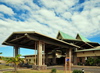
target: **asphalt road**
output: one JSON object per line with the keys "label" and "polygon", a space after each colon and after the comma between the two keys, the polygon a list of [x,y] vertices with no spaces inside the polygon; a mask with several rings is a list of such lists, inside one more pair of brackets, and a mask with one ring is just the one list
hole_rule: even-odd
{"label": "asphalt road", "polygon": [[[93,66],[95,67],[87,66],[73,66],[71,70],[80,70],[84,69],[86,71],[84,72],[95,73],[100,73],[100,67],[97,67]],[[64,70],[64,66],[48,66],[48,69],[56,68],[58,70]],[[14,69],[2,69],[4,70],[0,70],[0,73],[2,73],[2,71],[12,71]],[[24,69],[26,68],[21,68]]]}
{"label": "asphalt road", "polygon": [[[82,66],[84,67],[80,66],[82,67],[78,66],[80,67],[77,66],[76,67],[72,67],[71,71],[72,70],[80,70],[84,69],[86,71],[84,72],[96,73],[100,73],[100,67],[96,68],[98,67],[88,67],[84,66],[86,67]],[[51,66],[47,68],[50,69],[55,68],[59,70],[64,70],[64,67],[62,66],[57,66],[59,67],[55,66]]]}
{"label": "asphalt road", "polygon": [[96,73],[100,73],[100,68],[93,68],[89,67],[91,68],[85,67],[87,68],[83,67],[85,68],[79,67],[72,67],[72,70],[76,70],[74,69],[80,70],[84,69],[86,73],[87,72]]}

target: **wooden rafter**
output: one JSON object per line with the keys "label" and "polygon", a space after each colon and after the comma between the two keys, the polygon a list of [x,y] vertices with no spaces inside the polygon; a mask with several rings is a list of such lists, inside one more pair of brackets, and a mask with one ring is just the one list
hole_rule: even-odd
{"label": "wooden rafter", "polygon": [[13,42],[23,38],[26,36],[22,36],[17,38],[16,38],[9,41],[9,42]]}
{"label": "wooden rafter", "polygon": [[[2,43],[3,45],[9,45],[9,44],[6,44],[4,42],[11,43],[16,45],[21,45],[22,48],[23,46],[32,47],[32,45],[35,45],[30,43],[28,40],[34,41],[32,43],[34,43],[35,41],[44,41],[45,43],[61,47],[63,48],[68,48],[70,45],[71,47],[77,47],[77,48],[80,48],[81,47],[61,40],[58,40],[59,39],[52,38],[47,36],[36,32],[14,32],[8,39]],[[18,36],[17,38],[16,36]],[[26,41],[25,39],[27,39]],[[23,41],[24,39],[25,41]],[[27,43],[29,43],[28,45]],[[21,43],[21,42],[23,42]],[[16,37],[16,38],[15,38]],[[27,44],[27,45],[26,45]],[[20,47],[20,46],[19,47]]]}
{"label": "wooden rafter", "polygon": [[29,45],[29,47],[25,45],[24,46],[19,44],[14,44],[6,42],[3,43],[10,46],[17,46],[21,47],[26,48],[34,49],[34,47],[30,47]]}
{"label": "wooden rafter", "polygon": [[[54,42],[46,41],[48,40],[43,39],[45,42],[46,43],[55,45],[60,46],[67,47],[64,45],[58,44]],[[34,37],[34,38],[28,35],[27,36],[29,39],[39,41],[39,39]]]}
{"label": "wooden rafter", "polygon": [[92,47],[95,47],[86,42],[83,42]]}

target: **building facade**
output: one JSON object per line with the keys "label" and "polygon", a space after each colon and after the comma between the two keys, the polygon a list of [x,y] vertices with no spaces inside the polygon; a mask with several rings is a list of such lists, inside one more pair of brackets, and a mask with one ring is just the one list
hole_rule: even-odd
{"label": "building facade", "polygon": [[[26,61],[30,62],[31,63],[35,64],[34,69],[46,69],[47,67],[47,65],[54,65],[58,64],[62,64],[66,63],[64,62],[66,57],[69,57],[70,61],[69,59],[69,66],[71,66],[71,64],[78,64],[76,63],[83,61],[81,62],[85,62],[86,58],[86,57],[91,56],[100,56],[99,52],[100,48],[99,49],[95,49],[100,46],[100,44],[95,42],[92,42],[87,39],[81,35],[79,34],[77,34],[76,38],[74,38],[71,36],[63,32],[59,31],[57,35],[57,38],[52,38],[48,36],[38,33],[34,31],[30,32],[15,32],[10,35],[2,44],[5,45],[13,46],[14,48],[14,54],[15,56],[19,54],[20,47],[25,48],[37,50],[37,56],[36,54],[32,56],[31,55],[27,56],[26,57]],[[91,48],[91,52],[90,50]]]}

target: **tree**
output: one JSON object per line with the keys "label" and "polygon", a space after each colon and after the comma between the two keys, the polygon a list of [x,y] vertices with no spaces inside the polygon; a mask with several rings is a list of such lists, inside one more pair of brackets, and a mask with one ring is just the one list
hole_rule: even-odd
{"label": "tree", "polygon": [[97,57],[95,60],[95,64],[98,66],[100,63],[100,57]]}
{"label": "tree", "polygon": [[3,56],[3,60],[5,60],[7,64],[8,63],[13,63],[14,65],[14,71],[17,72],[17,67],[19,63],[23,61],[24,60],[19,57],[22,55],[17,55],[17,56],[9,58],[4,58]]}
{"label": "tree", "polygon": [[89,57],[86,62],[88,65],[93,66],[95,62],[95,60],[93,58]]}
{"label": "tree", "polygon": [[1,52],[0,52],[1,55],[3,53]]}
{"label": "tree", "polygon": [[[0,55],[0,61],[2,58]],[[1,55],[2,53],[3,52],[0,52]]]}

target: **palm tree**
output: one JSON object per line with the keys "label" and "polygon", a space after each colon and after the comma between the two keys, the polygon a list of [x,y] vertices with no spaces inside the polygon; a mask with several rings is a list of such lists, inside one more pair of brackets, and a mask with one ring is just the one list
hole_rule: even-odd
{"label": "palm tree", "polygon": [[24,60],[19,57],[22,55],[17,55],[17,56],[10,58],[4,58],[2,59],[6,61],[6,63],[13,63],[14,65],[14,71],[17,72],[17,67],[19,63],[23,61]]}

